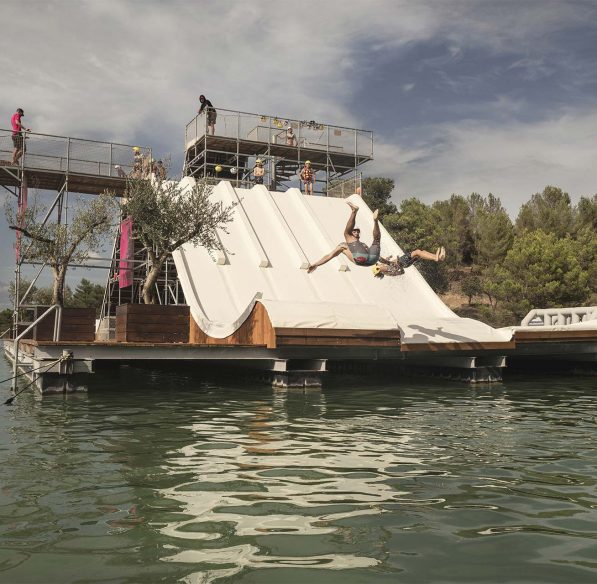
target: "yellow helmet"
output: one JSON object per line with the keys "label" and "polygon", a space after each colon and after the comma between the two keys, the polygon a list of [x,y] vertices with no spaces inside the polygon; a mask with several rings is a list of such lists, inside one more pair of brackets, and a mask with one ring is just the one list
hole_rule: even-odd
{"label": "yellow helmet", "polygon": [[382,273],[381,271],[381,267],[377,263],[373,265],[372,268],[373,275],[377,277],[378,276]]}
{"label": "yellow helmet", "polygon": [[257,159],[256,162],[256,164],[263,164],[263,160],[259,159]]}
{"label": "yellow helmet", "polygon": [[218,173],[222,171],[222,167],[220,165],[216,165],[218,166],[215,166],[215,172]]}
{"label": "yellow helmet", "polygon": [[311,165],[311,161],[307,160],[306,162],[305,160],[305,165]]}
{"label": "yellow helmet", "polygon": [[135,152],[139,152],[140,151],[140,147],[136,146],[135,146],[131,149]]}

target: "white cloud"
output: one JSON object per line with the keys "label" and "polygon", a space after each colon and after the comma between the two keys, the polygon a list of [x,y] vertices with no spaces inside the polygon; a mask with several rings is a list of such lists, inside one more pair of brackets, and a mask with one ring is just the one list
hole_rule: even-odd
{"label": "white cloud", "polygon": [[568,192],[574,200],[597,191],[594,162],[597,158],[597,145],[594,130],[597,125],[597,108],[586,112],[571,112],[554,119],[533,123],[513,122],[498,126],[479,121],[456,124],[444,124],[439,127],[422,129],[422,133],[428,135],[418,149],[406,150],[393,144],[376,144],[376,158],[369,171],[395,178],[397,185],[394,198],[396,202],[407,196],[415,196],[429,203],[438,199],[444,199],[453,193],[468,195],[473,192],[484,194],[491,192],[499,197],[512,215],[516,214],[521,204],[548,185],[558,186]]}

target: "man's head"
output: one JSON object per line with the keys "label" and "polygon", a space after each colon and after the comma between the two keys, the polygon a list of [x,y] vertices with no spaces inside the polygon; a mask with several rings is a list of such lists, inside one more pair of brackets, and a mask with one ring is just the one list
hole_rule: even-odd
{"label": "man's head", "polygon": [[352,235],[357,239],[361,238],[360,237],[360,229],[356,227],[352,230]]}
{"label": "man's head", "polygon": [[200,95],[199,97],[199,101],[202,102],[204,102],[206,98],[205,97],[204,95]]}
{"label": "man's head", "polygon": [[306,166],[310,167],[311,165],[311,163],[308,159],[305,163],[305,167]]}
{"label": "man's head", "polygon": [[257,159],[256,161],[256,165],[261,165],[259,166],[263,165],[263,161],[261,159]]}
{"label": "man's head", "polygon": [[24,115],[24,112],[22,108],[19,108],[15,111],[18,111],[16,112],[22,116]]}

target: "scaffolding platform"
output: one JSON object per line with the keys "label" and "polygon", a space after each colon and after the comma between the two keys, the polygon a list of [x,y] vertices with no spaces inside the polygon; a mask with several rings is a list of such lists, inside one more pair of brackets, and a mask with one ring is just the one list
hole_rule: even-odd
{"label": "scaffolding platform", "polygon": [[357,176],[359,166],[373,159],[373,137],[370,131],[277,117],[229,110],[218,109],[214,133],[210,134],[205,113],[198,115],[185,127],[185,165],[183,174],[192,177],[231,181],[234,185],[247,187],[252,184],[251,172],[257,158],[263,159],[265,169],[264,184],[273,190],[286,190],[299,184],[299,172],[307,159],[316,173],[315,192],[319,194],[328,194],[331,187],[340,180]]}
{"label": "scaffolding platform", "polygon": [[[124,191],[126,179],[133,171],[135,164],[133,146],[110,142],[105,142],[37,133],[26,133],[25,152],[16,165],[12,163],[13,144],[11,130],[0,130],[0,185],[16,196],[22,186],[43,190],[58,191],[65,189],[71,192],[86,194],[98,194],[108,189],[120,196]],[[140,155],[146,159],[151,159],[151,149],[139,147]]]}

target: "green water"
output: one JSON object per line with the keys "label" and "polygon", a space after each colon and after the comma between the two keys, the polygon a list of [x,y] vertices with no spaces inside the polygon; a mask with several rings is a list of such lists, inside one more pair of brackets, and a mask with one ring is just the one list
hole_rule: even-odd
{"label": "green water", "polygon": [[[126,369],[106,375],[85,394],[41,399],[29,391],[0,412],[0,580],[1,584],[205,582],[281,583],[490,582],[591,583],[597,582],[597,443],[595,378],[555,378],[474,388],[468,385],[403,381],[363,385],[359,379],[339,380],[320,392],[298,393],[245,382],[208,382],[196,376]],[[0,362],[1,378],[10,376],[6,362]],[[1,401],[11,395],[5,383]]]}

